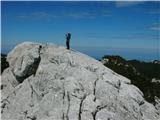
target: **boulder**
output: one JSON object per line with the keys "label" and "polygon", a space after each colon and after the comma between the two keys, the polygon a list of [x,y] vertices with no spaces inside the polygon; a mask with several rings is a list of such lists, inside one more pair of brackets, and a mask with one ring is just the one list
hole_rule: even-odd
{"label": "boulder", "polygon": [[33,74],[35,74],[40,61],[40,53],[41,45],[34,44],[30,43],[26,42],[28,43],[24,43],[21,45],[16,47],[9,53],[7,57],[7,62],[8,60],[11,70],[12,68],[13,73],[17,79],[20,83],[24,81],[23,80]]}
{"label": "boulder", "polygon": [[[65,47],[52,44],[42,44],[26,42],[19,45],[12,50],[8,55],[7,59],[10,65],[7,71],[2,73],[2,81],[4,81],[6,89],[1,90],[2,92],[1,110],[2,116],[2,120],[160,120],[160,115],[157,108],[153,105],[145,101],[143,97],[143,93],[136,87],[130,83],[130,80],[114,72],[105,66],[100,62],[86,55],[74,50],[67,50]],[[36,68],[36,72],[33,70],[38,60],[39,62]],[[11,83],[14,85],[13,87]]]}

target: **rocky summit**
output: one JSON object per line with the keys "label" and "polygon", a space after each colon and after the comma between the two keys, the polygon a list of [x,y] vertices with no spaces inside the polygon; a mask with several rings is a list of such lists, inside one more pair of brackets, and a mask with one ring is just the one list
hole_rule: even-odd
{"label": "rocky summit", "polygon": [[52,44],[42,44],[29,42],[25,42],[17,46],[8,54],[7,59],[9,63],[9,67],[4,70],[1,76],[1,116],[2,120],[160,120],[160,108],[158,102],[155,106],[149,103],[143,98],[143,94],[138,88],[131,84],[130,80],[114,72],[105,66],[100,62],[86,55],[74,50],[67,50],[65,47]]}

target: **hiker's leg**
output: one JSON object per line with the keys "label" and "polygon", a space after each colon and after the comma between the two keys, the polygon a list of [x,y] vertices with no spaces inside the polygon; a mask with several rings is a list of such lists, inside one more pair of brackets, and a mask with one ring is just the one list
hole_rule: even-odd
{"label": "hiker's leg", "polygon": [[66,44],[68,50],[69,48],[69,42],[67,40]]}
{"label": "hiker's leg", "polygon": [[70,43],[68,41],[68,49],[70,49]]}

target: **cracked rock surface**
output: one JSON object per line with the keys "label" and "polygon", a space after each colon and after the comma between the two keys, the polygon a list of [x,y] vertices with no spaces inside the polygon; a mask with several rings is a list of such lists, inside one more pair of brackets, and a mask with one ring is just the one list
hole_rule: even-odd
{"label": "cracked rock surface", "polygon": [[136,87],[130,83],[130,80],[114,72],[108,68],[98,61],[92,58],[77,51],[72,50],[68,50],[64,47],[51,44],[42,44],[26,42],[17,46],[11,51],[7,57],[9,63],[9,67],[3,72],[2,77],[1,91],[2,95],[1,104],[1,110],[2,120],[160,120],[159,106],[155,106],[149,103],[144,100],[142,92]]}

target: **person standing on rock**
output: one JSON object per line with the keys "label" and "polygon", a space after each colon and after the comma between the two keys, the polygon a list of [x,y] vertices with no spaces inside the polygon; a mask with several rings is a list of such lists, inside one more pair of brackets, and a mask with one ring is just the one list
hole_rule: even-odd
{"label": "person standing on rock", "polygon": [[71,35],[72,34],[68,33],[66,35],[66,44],[68,51],[70,48],[70,43]]}

